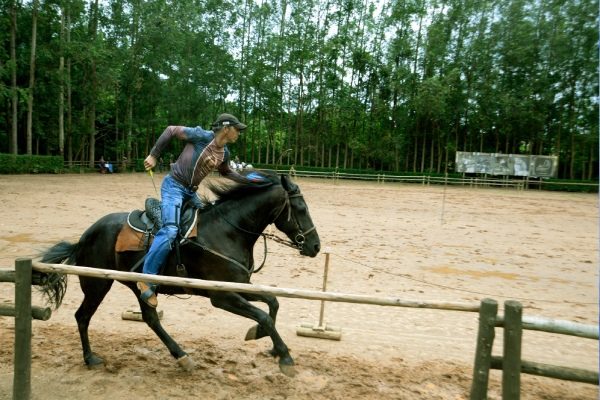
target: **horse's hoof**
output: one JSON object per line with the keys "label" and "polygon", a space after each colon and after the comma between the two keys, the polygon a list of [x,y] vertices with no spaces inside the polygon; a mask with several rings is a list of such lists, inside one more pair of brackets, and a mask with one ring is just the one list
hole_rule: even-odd
{"label": "horse's hoof", "polygon": [[104,360],[96,355],[93,355],[85,359],[85,363],[88,369],[97,369],[100,367],[104,366]]}
{"label": "horse's hoof", "polygon": [[294,365],[279,364],[280,370],[283,374],[291,378],[295,377],[297,374],[297,372],[294,366]]}
{"label": "horse's hoof", "polygon": [[195,367],[195,363],[187,354],[177,359],[178,366],[179,365],[183,370],[188,372],[193,370]]}
{"label": "horse's hoof", "polygon": [[257,336],[258,325],[255,325],[248,330],[246,335],[245,337],[245,341],[254,340],[256,340]]}

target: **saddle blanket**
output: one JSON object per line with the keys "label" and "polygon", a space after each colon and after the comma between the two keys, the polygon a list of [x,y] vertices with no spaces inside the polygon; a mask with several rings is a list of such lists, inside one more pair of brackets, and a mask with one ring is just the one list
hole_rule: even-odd
{"label": "saddle blanket", "polygon": [[[133,213],[143,213],[139,210],[135,210],[129,215],[126,223],[122,227],[117,237],[115,245],[115,252],[136,251],[146,251],[152,243],[154,236],[154,234],[147,231],[143,231],[136,227],[131,222]],[[185,226],[189,227],[180,233],[183,238],[193,238],[197,236],[197,224],[199,216],[197,210],[195,210],[190,226],[186,222]]]}

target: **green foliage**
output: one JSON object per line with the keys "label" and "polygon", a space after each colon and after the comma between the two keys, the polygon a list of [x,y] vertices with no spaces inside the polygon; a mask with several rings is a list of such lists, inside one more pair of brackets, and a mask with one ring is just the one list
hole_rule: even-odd
{"label": "green foliage", "polygon": [[[41,154],[62,154],[57,114],[60,90],[71,98],[71,109],[65,104],[65,158],[87,164],[91,158],[142,160],[166,125],[207,126],[223,111],[235,113],[250,126],[232,152],[248,163],[272,163],[286,153],[282,161],[305,167],[336,167],[348,169],[444,173],[457,151],[518,153],[521,144],[527,153],[559,155],[559,177],[588,179],[598,176],[598,63],[597,0],[568,2],[521,0],[492,1],[414,0],[390,2],[333,0],[293,2],[162,0],[147,2],[119,0],[98,3],[78,0],[66,2],[39,2],[33,120],[33,149]],[[12,123],[16,117],[19,152],[25,150],[31,34],[32,2],[23,2],[17,7],[16,60],[10,60],[11,4],[4,5],[0,28],[0,87],[0,152],[11,151]],[[11,88],[11,66],[17,66],[17,88]],[[12,117],[12,93],[17,93],[18,111]],[[61,13],[71,22],[61,31]],[[65,59],[65,70],[59,75],[59,56]]]}
{"label": "green foliage", "polygon": [[34,173],[60,173],[63,169],[63,158],[59,156],[32,156],[24,155],[0,154],[0,174],[11,174]]}

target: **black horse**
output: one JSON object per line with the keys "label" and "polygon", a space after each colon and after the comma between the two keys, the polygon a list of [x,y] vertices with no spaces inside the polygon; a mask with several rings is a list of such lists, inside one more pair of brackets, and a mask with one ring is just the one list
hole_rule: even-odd
{"label": "black horse", "polygon": [[[301,255],[315,257],[320,249],[320,240],[299,187],[286,176],[265,173],[269,182],[260,186],[239,184],[230,187],[215,185],[209,187],[218,198],[200,213],[197,236],[180,246],[180,261],[186,268],[189,278],[245,283],[249,283],[253,268],[253,246],[267,226],[272,223],[290,239],[294,247],[298,248]],[[65,263],[74,265],[128,271],[144,256],[142,251],[115,252],[115,244],[119,233],[126,222],[128,213],[113,213],[103,217],[84,232],[78,243],[73,244],[65,242],[58,243],[44,253],[40,261],[48,263]],[[281,370],[288,374],[294,374],[293,360],[286,345],[275,328],[275,322],[279,305],[275,296],[194,289],[192,294],[209,297],[213,306],[255,320],[258,324],[247,332],[246,340],[269,336],[273,343],[272,355],[278,357]],[[93,353],[89,342],[88,331],[90,320],[113,284],[113,280],[80,276],[80,285],[84,295],[82,303],[75,314],[82,344],[84,361],[89,366],[102,364],[103,360]],[[129,287],[138,299],[143,319],[162,341],[184,369],[190,369],[193,364],[187,355],[162,327],[156,310],[139,300],[140,293],[134,282],[121,281],[125,286]],[[48,281],[47,294],[57,308],[60,304],[66,288],[66,275],[54,274]],[[170,254],[163,275],[177,276],[175,255]],[[172,286],[160,286],[159,293],[168,294],[184,294],[184,288]],[[268,305],[269,314],[249,303],[252,301],[262,301]]]}

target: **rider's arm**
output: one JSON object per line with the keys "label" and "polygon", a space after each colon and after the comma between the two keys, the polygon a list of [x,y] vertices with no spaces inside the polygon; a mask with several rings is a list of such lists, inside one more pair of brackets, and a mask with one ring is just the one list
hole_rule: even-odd
{"label": "rider's arm", "polygon": [[249,176],[247,177],[238,173],[237,171],[231,169],[229,161],[229,154],[227,150],[224,160],[218,168],[219,173],[223,176],[236,182],[245,184],[250,183],[262,183],[267,182],[267,179],[263,177],[256,173],[249,174]]}
{"label": "rider's arm", "polygon": [[218,170],[221,175],[238,183],[249,183],[254,182],[249,179],[235,171],[230,168],[228,159],[219,164]]}
{"label": "rider's arm", "polygon": [[157,161],[159,159],[163,151],[167,146],[173,137],[176,137],[181,140],[186,140],[187,138],[183,126],[168,126],[160,136],[151,150],[150,155],[154,157]]}

